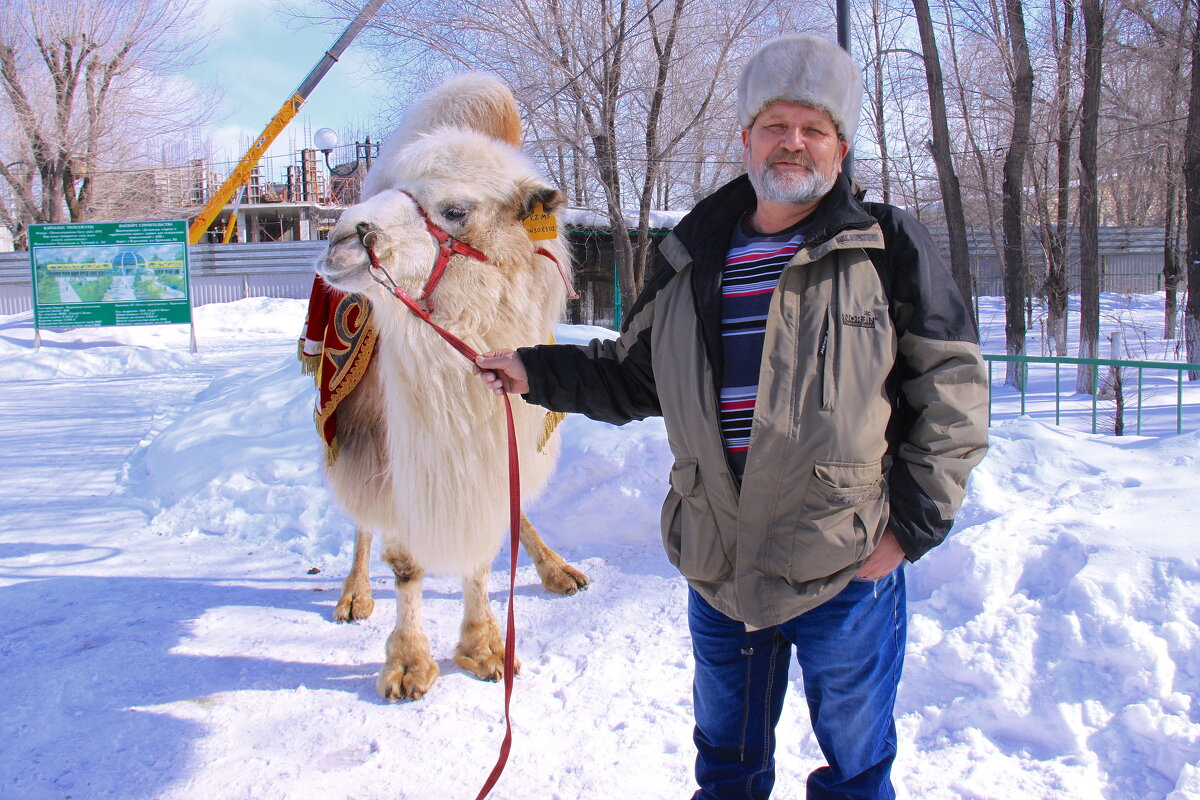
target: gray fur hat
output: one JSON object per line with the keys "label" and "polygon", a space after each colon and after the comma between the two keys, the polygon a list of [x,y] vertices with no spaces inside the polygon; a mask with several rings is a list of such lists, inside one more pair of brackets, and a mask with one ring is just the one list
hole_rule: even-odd
{"label": "gray fur hat", "polygon": [[749,128],[759,113],[773,102],[787,101],[820,109],[830,114],[841,136],[852,142],[859,121],[863,88],[861,72],[846,52],[834,42],[812,34],[795,34],[777,38],[765,44],[746,63],[740,78],[737,99],[738,120],[743,128]]}

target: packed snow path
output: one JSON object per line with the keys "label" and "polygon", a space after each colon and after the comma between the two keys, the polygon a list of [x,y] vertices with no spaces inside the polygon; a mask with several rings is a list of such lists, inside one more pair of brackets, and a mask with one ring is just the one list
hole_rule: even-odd
{"label": "packed snow path", "polygon": [[[371,621],[339,627],[328,620],[349,561],[351,530],[321,485],[311,416],[312,386],[293,360],[303,302],[253,300],[196,309],[201,353],[187,353],[187,328],[97,329],[45,334],[46,347],[34,352],[29,316],[0,318],[0,672],[6,706],[0,720],[0,798],[68,798],[472,798],[494,760],[503,731],[501,687],[471,679],[451,662],[461,605],[457,580],[436,577],[427,583],[425,613],[442,677],[425,700],[384,704],[372,686],[395,611],[387,568],[373,565],[377,607]],[[951,540],[909,569],[911,640],[897,709],[901,752],[895,775],[900,797],[924,800],[1200,800],[1200,604],[1200,435],[1112,439],[1018,419],[998,423]],[[517,577],[518,650],[524,667],[516,683],[513,756],[493,798],[683,798],[691,792],[690,652],[684,615],[685,589],[657,543],[657,516],[670,456],[657,420],[615,428],[571,417],[555,482],[528,512],[550,542],[591,577],[591,589],[572,598],[550,596],[524,557]],[[777,798],[801,798],[804,774],[821,763],[795,675],[779,731]],[[505,574],[493,575],[492,599],[503,612]],[[563,329],[561,340],[591,334]]]}

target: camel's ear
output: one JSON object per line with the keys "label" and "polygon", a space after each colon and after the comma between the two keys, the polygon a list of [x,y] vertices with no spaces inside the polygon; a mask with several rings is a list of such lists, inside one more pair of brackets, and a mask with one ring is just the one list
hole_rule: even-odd
{"label": "camel's ear", "polygon": [[518,187],[514,201],[516,216],[521,219],[525,219],[531,216],[539,203],[545,213],[551,214],[566,204],[566,197],[560,190],[535,180],[524,180]]}

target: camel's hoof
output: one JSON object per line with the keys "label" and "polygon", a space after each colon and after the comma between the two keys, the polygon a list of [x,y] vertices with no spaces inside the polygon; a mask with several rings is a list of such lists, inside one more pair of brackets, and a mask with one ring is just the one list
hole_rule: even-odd
{"label": "camel's hoof", "polygon": [[374,601],[369,592],[365,594],[353,594],[343,595],[339,600],[333,612],[333,619],[337,622],[346,622],[369,619],[374,610]]}
{"label": "camel's hoof", "polygon": [[376,688],[381,697],[392,702],[403,699],[419,700],[427,693],[440,673],[436,664],[432,659],[423,659],[414,664],[391,667],[386,666],[377,679]]}
{"label": "camel's hoof", "polygon": [[[496,682],[502,680],[504,676],[504,656],[502,651],[498,653],[488,651],[467,655],[462,653],[461,648],[455,656],[454,660],[457,665],[482,680]],[[514,675],[520,673],[520,659],[514,661]]]}
{"label": "camel's hoof", "polygon": [[581,590],[586,590],[589,584],[589,580],[586,575],[568,564],[564,563],[557,566],[549,568],[540,576],[544,587],[549,591],[556,594],[570,596]]}

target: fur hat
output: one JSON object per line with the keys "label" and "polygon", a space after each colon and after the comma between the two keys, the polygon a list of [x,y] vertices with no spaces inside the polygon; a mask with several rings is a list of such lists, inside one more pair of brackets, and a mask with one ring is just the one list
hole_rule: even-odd
{"label": "fur hat", "polygon": [[863,88],[861,72],[846,52],[836,44],[824,38],[809,34],[795,34],[774,39],[759,49],[746,63],[740,78],[737,99],[738,120],[743,128],[749,128],[759,113],[774,102],[787,101],[820,109],[828,113],[837,127],[839,134],[848,141],[852,141],[859,121]]}

